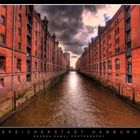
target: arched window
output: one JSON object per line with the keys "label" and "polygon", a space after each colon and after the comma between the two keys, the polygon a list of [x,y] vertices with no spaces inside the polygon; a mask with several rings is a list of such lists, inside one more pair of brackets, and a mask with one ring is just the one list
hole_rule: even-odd
{"label": "arched window", "polygon": [[108,61],[108,74],[111,75],[112,71],[112,62],[110,61]]}
{"label": "arched window", "polygon": [[108,69],[112,69],[112,62],[110,61],[108,61]]}
{"label": "arched window", "polygon": [[106,70],[106,62],[103,62],[103,69]]}
{"label": "arched window", "polygon": [[117,59],[115,61],[115,69],[120,69],[120,61],[121,60]]}
{"label": "arched window", "polygon": [[5,71],[6,69],[6,60],[5,56],[0,56],[0,70]]}

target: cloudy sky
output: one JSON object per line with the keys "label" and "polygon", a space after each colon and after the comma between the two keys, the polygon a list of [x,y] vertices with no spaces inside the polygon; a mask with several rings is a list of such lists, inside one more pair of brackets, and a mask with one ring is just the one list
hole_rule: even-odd
{"label": "cloudy sky", "polygon": [[83,52],[83,48],[87,46],[91,38],[97,36],[97,29],[99,25],[105,26],[105,20],[110,19],[120,7],[122,5],[53,5],[37,5],[39,6],[35,6],[36,11],[40,13],[41,13],[42,18],[45,14],[46,15],[49,21],[48,27],[51,34],[55,32],[56,36],[60,43],[60,45],[63,49],[63,50],[71,53],[71,66],[75,67],[75,63],[77,59],[81,54]]}

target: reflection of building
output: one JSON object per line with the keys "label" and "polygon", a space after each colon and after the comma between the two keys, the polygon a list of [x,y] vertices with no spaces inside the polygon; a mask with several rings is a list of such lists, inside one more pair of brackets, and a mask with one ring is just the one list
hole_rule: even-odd
{"label": "reflection of building", "polygon": [[21,90],[35,83],[40,82],[44,80],[48,80],[52,76],[61,73],[65,72],[67,68],[67,61],[64,56],[62,50],[59,46],[59,42],[56,39],[55,34],[51,35],[48,30],[47,24],[49,24],[45,16],[41,21],[40,14],[35,11],[33,6],[25,6],[21,5],[13,6],[2,6],[1,4],[0,9],[0,98],[3,96],[7,96],[7,93],[15,90]]}
{"label": "reflection of building", "polygon": [[[131,99],[134,98],[134,92],[133,93],[132,87],[138,89],[136,90],[140,89],[140,41],[139,37],[140,31],[140,15],[139,10],[140,12],[140,6],[133,5],[129,6],[130,5],[124,5],[126,6],[121,6],[120,8],[112,18],[108,21],[107,22],[105,27],[103,27],[99,26],[98,31],[98,36],[94,38],[92,38],[88,48],[86,48],[81,56],[78,60],[77,63],[77,67],[81,73],[83,73],[90,76],[90,77],[94,77],[94,79],[101,81],[106,85],[113,87],[121,92],[121,90],[125,91],[128,87],[132,90],[127,91],[123,94],[130,97]],[[138,94],[135,95],[136,96],[138,96]]]}
{"label": "reflection of building", "polygon": [[65,52],[64,55],[64,56],[67,61],[67,68],[71,67],[70,66],[70,53]]}

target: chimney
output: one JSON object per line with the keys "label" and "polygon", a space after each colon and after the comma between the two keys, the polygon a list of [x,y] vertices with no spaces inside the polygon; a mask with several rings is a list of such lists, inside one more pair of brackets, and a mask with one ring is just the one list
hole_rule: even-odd
{"label": "chimney", "polygon": [[55,33],[53,33],[52,37],[54,40],[55,42],[56,37]]}

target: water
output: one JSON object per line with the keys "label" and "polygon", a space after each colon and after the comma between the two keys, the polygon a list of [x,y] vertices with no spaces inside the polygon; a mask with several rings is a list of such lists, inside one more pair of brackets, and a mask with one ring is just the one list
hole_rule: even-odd
{"label": "water", "polygon": [[39,97],[32,103],[21,111],[18,112],[13,116],[6,121],[3,125],[6,126],[37,126],[60,127],[98,127],[119,126],[140,126],[140,111],[139,111],[127,104],[123,101],[119,99],[110,92],[102,87],[98,86],[84,77],[83,77],[75,72],[69,72],[57,85]]}

